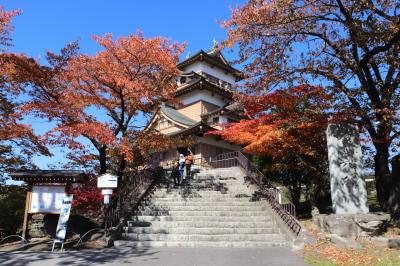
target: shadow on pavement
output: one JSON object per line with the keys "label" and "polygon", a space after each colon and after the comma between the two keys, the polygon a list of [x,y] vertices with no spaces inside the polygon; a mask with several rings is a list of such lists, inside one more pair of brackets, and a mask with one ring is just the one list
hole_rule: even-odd
{"label": "shadow on pavement", "polygon": [[156,255],[159,251],[150,251],[146,249],[132,249],[128,250],[107,249],[103,250],[98,250],[94,251],[88,250],[57,252],[32,252],[28,251],[8,252],[0,252],[0,265],[24,266],[33,264],[42,265],[89,265],[94,263],[99,264],[103,264],[117,262],[122,262],[129,259],[127,258],[141,257],[153,260],[159,259]]}

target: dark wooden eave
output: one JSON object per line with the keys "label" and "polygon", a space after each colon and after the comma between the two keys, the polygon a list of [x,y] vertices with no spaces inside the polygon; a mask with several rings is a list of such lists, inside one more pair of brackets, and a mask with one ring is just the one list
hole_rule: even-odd
{"label": "dark wooden eave", "polygon": [[215,56],[211,56],[206,52],[202,50],[199,51],[199,52],[177,64],[177,68],[181,70],[182,70],[186,67],[198,61],[204,61],[214,66],[218,67],[235,76],[236,80],[237,81],[241,80],[245,77],[244,76],[242,72],[227,64],[222,60]]}
{"label": "dark wooden eave", "polygon": [[13,180],[20,181],[24,181],[28,183],[76,183],[81,182],[87,179],[89,177],[83,171],[77,170],[22,170],[20,171],[16,171],[9,173]]}
{"label": "dark wooden eave", "polygon": [[222,115],[227,115],[232,116],[237,119],[244,119],[249,117],[245,115],[244,114],[244,108],[242,104],[238,102],[234,102],[224,106],[206,113],[202,114],[201,117],[203,119],[208,119],[208,118],[217,116]]}
{"label": "dark wooden eave", "polygon": [[175,94],[175,96],[180,96],[182,95],[190,92],[197,89],[201,90],[205,89],[225,97],[229,99],[229,100],[232,99],[233,93],[229,90],[221,87],[208,81],[206,78],[200,76],[196,79],[187,84],[183,85],[182,87],[178,88]]}
{"label": "dark wooden eave", "polygon": [[216,129],[203,122],[202,122],[197,123],[197,124],[185,129],[175,132],[168,134],[166,134],[170,137],[188,136],[191,135],[203,136],[204,134],[205,133],[212,130],[216,130]]}

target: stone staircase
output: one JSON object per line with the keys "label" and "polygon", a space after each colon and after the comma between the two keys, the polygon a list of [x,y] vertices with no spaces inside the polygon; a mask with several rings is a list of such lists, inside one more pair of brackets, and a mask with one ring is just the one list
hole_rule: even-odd
{"label": "stone staircase", "polygon": [[173,186],[172,180],[165,179],[155,186],[148,196],[144,199],[127,224],[119,240],[113,242],[116,247],[238,247],[258,247],[287,246],[289,242],[274,221],[266,202],[253,200],[254,187],[245,183],[243,171],[239,168],[235,167],[223,169],[203,170],[196,174],[188,181],[186,186],[178,187]]}

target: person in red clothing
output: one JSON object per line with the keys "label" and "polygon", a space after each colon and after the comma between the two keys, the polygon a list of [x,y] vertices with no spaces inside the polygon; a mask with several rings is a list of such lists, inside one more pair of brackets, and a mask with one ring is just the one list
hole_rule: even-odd
{"label": "person in red clothing", "polygon": [[190,178],[191,174],[191,167],[193,163],[193,156],[191,152],[189,151],[186,156],[185,159],[186,173],[186,177],[189,178]]}

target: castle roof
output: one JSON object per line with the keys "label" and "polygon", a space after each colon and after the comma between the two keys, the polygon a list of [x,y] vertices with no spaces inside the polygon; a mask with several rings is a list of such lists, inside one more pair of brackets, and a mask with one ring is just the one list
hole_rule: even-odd
{"label": "castle roof", "polygon": [[167,134],[167,135],[171,137],[174,136],[174,137],[179,136],[186,136],[194,134],[200,135],[204,135],[205,132],[212,130],[216,130],[216,129],[205,123],[201,121],[187,128],[174,132]]}
{"label": "castle roof", "polygon": [[241,115],[244,111],[245,110],[243,105],[239,102],[234,102],[219,108],[206,113],[201,115],[202,119],[206,119],[210,117],[224,114],[226,115],[230,115],[234,114],[236,116],[241,116]]}
{"label": "castle roof", "polygon": [[160,109],[161,112],[166,116],[172,120],[179,123],[184,125],[191,126],[195,125],[197,122],[179,112],[175,108],[171,107],[164,103],[162,103]]}
{"label": "castle roof", "polygon": [[13,180],[22,181],[29,183],[71,183],[82,182],[88,178],[88,177],[84,171],[76,170],[19,170],[21,171],[16,171],[9,173]]}
{"label": "castle roof", "polygon": [[214,47],[208,51],[201,50],[192,56],[184,60],[177,64],[177,67],[181,70],[182,70],[186,67],[198,61],[203,61],[220,68],[231,74],[235,77],[237,81],[243,79],[243,73],[230,65],[228,62],[217,47],[216,46]]}
{"label": "castle roof", "polygon": [[194,75],[198,76],[189,82],[178,88],[175,95],[178,96],[182,95],[197,89],[206,89],[219,94],[229,99],[231,99],[233,94],[230,90],[220,86],[211,82],[206,78],[202,76],[195,73],[194,74]]}

